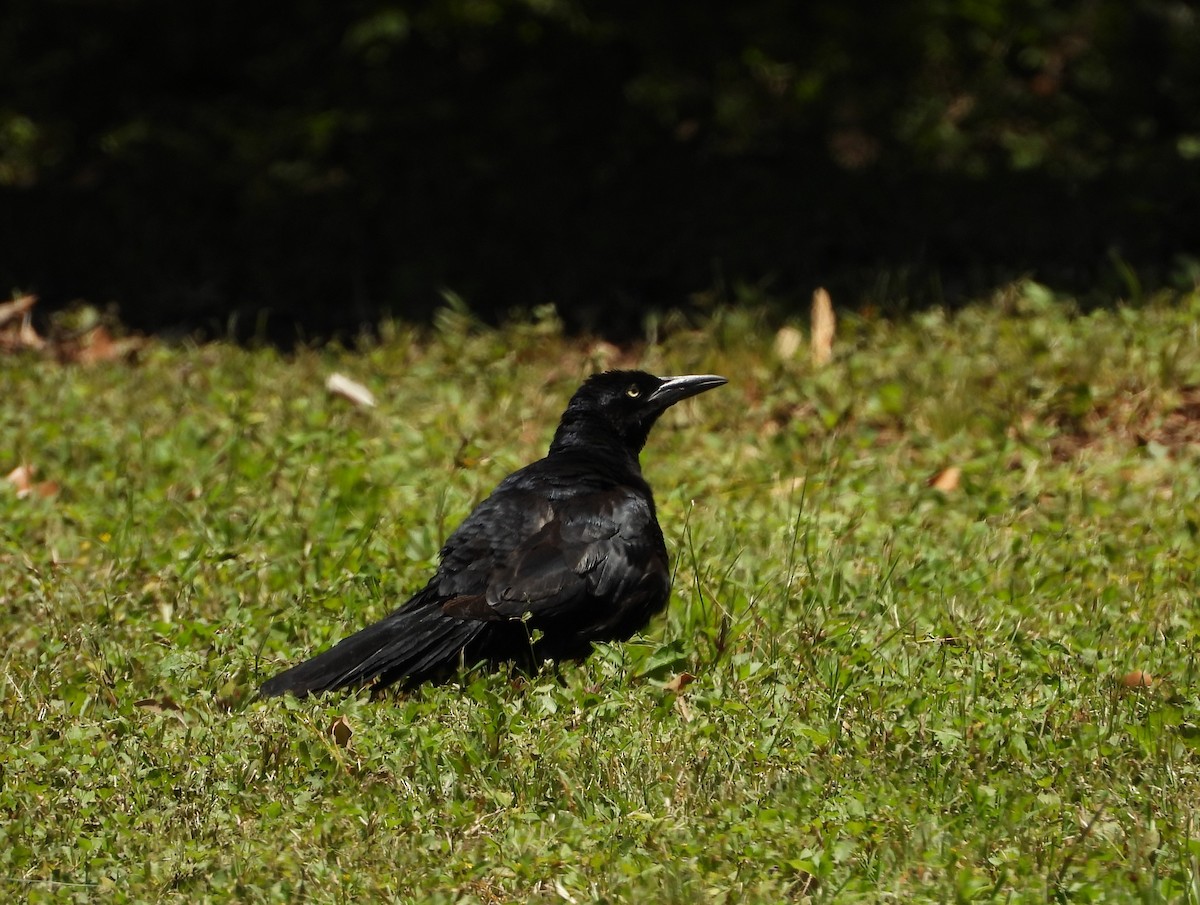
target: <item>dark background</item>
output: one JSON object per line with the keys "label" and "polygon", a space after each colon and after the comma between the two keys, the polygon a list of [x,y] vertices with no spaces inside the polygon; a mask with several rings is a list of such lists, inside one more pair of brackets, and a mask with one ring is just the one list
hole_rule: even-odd
{"label": "dark background", "polygon": [[885,3],[750,1],[722,4],[580,0],[435,0],[429,3],[107,0],[7,0],[0,18],[0,289],[36,292],[47,309],[79,300],[116,306],[131,326],[224,329],[231,315],[282,334],[352,331],[387,314],[423,319],[452,291],[486,319],[553,302],[569,325],[617,334],[636,328],[648,310],[770,296],[783,305],[805,305],[815,284],[827,285],[839,304],[899,307],[957,303],[1023,274],[1093,300],[1194,283],[1200,271],[1200,13],[1194,3],[1153,0],[901,0]]}

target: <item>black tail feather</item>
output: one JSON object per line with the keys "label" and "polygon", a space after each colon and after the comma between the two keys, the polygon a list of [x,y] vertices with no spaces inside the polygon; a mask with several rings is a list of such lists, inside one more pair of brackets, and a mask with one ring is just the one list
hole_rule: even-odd
{"label": "black tail feather", "polygon": [[487,627],[485,623],[461,620],[445,615],[439,606],[413,601],[382,620],[363,629],[316,656],[271,678],[260,687],[260,696],[267,697],[290,693],[299,696],[376,683],[384,685],[400,680],[412,684],[446,675],[456,668],[465,648]]}

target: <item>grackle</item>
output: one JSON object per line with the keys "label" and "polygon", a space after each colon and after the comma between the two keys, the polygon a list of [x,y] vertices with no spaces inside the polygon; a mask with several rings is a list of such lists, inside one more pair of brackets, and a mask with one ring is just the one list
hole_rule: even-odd
{"label": "grackle", "polygon": [[485,663],[493,667],[510,660],[534,669],[546,660],[585,659],[595,642],[627,640],[667,605],[670,587],[668,557],[650,488],[640,472],[639,454],[656,419],[672,404],[728,382],[722,376],[700,375],[660,378],[641,371],[610,371],[589,377],[569,401],[546,456],[506,477],[452,534],[440,552],[440,565],[426,586],[398,609],[318,655],[271,678],[261,686],[261,696],[316,693],[349,687],[403,685],[448,679],[459,667]]}

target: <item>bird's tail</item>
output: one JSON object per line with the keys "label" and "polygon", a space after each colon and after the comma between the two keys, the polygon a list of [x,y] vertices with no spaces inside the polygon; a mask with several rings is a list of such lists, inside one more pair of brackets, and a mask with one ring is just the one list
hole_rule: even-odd
{"label": "bird's tail", "polygon": [[424,600],[420,596],[383,619],[346,638],[328,650],[273,677],[260,687],[260,696],[267,697],[290,693],[301,696],[344,688],[376,684],[383,686],[402,680],[409,685],[432,679],[443,678],[454,671],[468,646],[486,628],[486,624],[472,620],[462,620],[446,615],[436,600]]}

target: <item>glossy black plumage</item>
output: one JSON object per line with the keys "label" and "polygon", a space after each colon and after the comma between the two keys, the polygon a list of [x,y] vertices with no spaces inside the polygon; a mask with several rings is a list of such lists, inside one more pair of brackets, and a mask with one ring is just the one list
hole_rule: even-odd
{"label": "glossy black plumage", "polygon": [[508,476],[455,530],[441,550],[439,568],[424,588],[389,616],[262,684],[261,695],[304,694],[365,685],[414,684],[445,679],[462,664],[517,662],[533,667],[544,661],[587,657],[596,641],[626,640],[666,606],[671,585],[668,559],[650,488],[641,475],[638,455],[657,417],[673,403],[727,382],[711,374],[662,379],[639,371],[612,371],[590,377],[570,400],[546,457]]}

